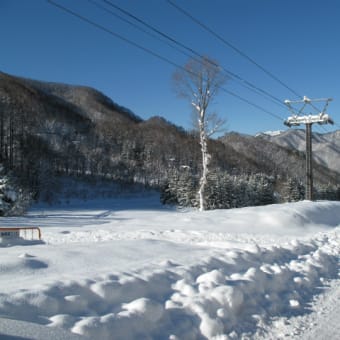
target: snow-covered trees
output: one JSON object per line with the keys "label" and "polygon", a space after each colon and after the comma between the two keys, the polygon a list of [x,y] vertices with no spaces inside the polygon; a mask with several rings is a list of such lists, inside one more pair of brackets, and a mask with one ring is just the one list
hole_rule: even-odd
{"label": "snow-covered trees", "polygon": [[285,202],[294,202],[299,201],[304,199],[305,195],[305,189],[301,181],[300,181],[296,178],[287,178],[283,186],[283,188],[281,196],[281,200]]}
{"label": "snow-covered trees", "polygon": [[[274,177],[277,200],[281,199],[283,183],[290,177],[300,180],[304,177],[303,154],[274,144],[261,138],[232,134],[214,140],[208,137],[223,124],[211,111],[214,93],[218,90],[217,84],[222,82],[217,64],[204,60],[195,72],[182,74],[183,82],[177,83],[178,92],[186,90],[191,80],[189,75],[197,74],[196,80],[196,92],[187,91],[185,97],[189,99],[195,115],[197,129],[202,129],[201,134],[196,131],[189,132],[157,116],[144,121],[114,104],[102,95],[93,90],[63,85],[29,81],[0,73],[0,161],[35,198],[53,199],[52,195],[57,189],[59,176],[72,176],[96,179],[103,178],[129,186],[139,184],[158,189],[164,185],[168,186],[165,201],[175,193],[175,202],[183,206],[199,207],[200,195],[205,209],[261,204],[265,201],[271,202],[272,183],[250,174],[259,173]],[[314,171],[315,187],[321,199],[340,197],[340,191],[336,186],[340,181],[340,175],[316,163]],[[287,199],[296,200],[294,183],[287,184]],[[177,180],[172,176],[175,170],[181,174]],[[196,69],[188,62],[188,70]],[[264,192],[265,187],[269,191],[266,199]]]}
{"label": "snow-covered trees", "polygon": [[209,107],[217,93],[221,85],[226,81],[226,77],[222,73],[220,68],[216,62],[206,57],[200,59],[194,58],[189,60],[187,64],[181,69],[177,70],[174,75],[175,90],[179,96],[183,97],[189,100],[193,108],[195,123],[198,129],[202,156],[202,171],[198,193],[199,197],[199,204],[200,210],[206,210],[206,189],[208,182],[208,175],[209,171],[208,166],[212,155],[208,151],[208,138],[219,130],[225,122],[218,118],[216,114],[208,111]]}
{"label": "snow-covered trees", "polygon": [[[255,174],[249,175],[243,174],[235,175],[231,175],[224,171],[212,170],[208,173],[207,182],[208,183],[205,194],[205,209],[224,209],[271,204],[275,202],[274,182],[273,178],[264,174]],[[198,178],[187,171],[179,170],[181,171],[173,171],[162,191],[162,202],[166,204],[175,204],[181,207],[194,207],[199,206],[199,199],[198,192],[199,182]]]}
{"label": "snow-covered trees", "polygon": [[24,189],[21,185],[18,184],[14,177],[5,169],[0,162],[0,216],[15,215],[19,215],[23,213],[29,204],[31,200],[31,195],[28,190]]}
{"label": "snow-covered trees", "polygon": [[185,167],[181,167],[180,170],[172,169],[168,177],[168,179],[161,190],[161,202],[164,204],[172,204],[177,205],[181,207],[196,207],[198,202],[197,199],[197,194],[198,178],[191,173],[189,168]]}

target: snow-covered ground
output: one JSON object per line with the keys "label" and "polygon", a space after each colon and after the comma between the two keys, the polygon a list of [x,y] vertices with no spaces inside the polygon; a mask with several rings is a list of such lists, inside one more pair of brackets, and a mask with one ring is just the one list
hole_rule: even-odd
{"label": "snow-covered ground", "polygon": [[272,339],[288,338],[321,339],[328,333],[338,336],[335,328],[339,302],[340,202],[305,202],[259,207],[201,212],[194,210],[177,210],[159,205],[156,195],[103,201],[98,200],[85,202],[73,201],[68,204],[51,207],[42,205],[34,207],[26,217],[1,218],[1,227],[20,226],[40,226],[44,243],[3,243],[0,251],[0,338],[25,338],[22,334],[22,324],[33,330],[25,337],[30,340],[35,332],[37,340],[44,338],[44,330],[50,332],[56,329],[55,338],[62,338],[70,332],[93,339]]}

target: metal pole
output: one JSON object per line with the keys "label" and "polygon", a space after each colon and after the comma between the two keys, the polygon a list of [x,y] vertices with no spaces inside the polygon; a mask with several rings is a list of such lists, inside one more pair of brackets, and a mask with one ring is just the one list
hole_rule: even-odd
{"label": "metal pole", "polygon": [[312,124],[307,122],[306,127],[306,188],[305,199],[308,200],[312,201],[313,199],[313,180],[312,161],[312,132],[311,134],[312,128]]}
{"label": "metal pole", "polygon": [[[284,124],[290,127],[293,126],[299,126],[302,124],[306,124],[306,186],[305,199],[311,201],[314,199],[313,194],[313,181],[312,158],[312,123],[325,124],[334,124],[333,120],[329,116],[325,111],[329,103],[332,99],[331,98],[311,99],[305,96],[304,96],[302,100],[294,100],[296,101],[285,100],[285,103],[290,111],[292,112],[292,116],[285,120]],[[323,110],[316,115],[309,114],[309,115],[300,116],[306,106],[309,105],[315,110],[320,111],[311,103],[315,102],[319,102],[324,100],[325,104]],[[299,104],[303,105],[299,110],[295,110],[291,104]]]}

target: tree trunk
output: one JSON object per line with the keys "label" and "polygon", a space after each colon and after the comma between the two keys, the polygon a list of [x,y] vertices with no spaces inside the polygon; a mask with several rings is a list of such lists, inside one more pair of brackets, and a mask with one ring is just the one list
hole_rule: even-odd
{"label": "tree trunk", "polygon": [[14,119],[13,114],[12,112],[10,116],[9,133],[9,163],[10,169],[13,169],[14,165]]}
{"label": "tree trunk", "polygon": [[206,208],[205,195],[205,191],[207,183],[207,178],[209,171],[208,166],[210,158],[207,147],[207,139],[206,132],[204,126],[204,120],[200,119],[199,122],[200,143],[201,147],[202,159],[202,175],[200,181],[200,185],[198,193],[199,194],[200,206],[199,210],[203,212]]}

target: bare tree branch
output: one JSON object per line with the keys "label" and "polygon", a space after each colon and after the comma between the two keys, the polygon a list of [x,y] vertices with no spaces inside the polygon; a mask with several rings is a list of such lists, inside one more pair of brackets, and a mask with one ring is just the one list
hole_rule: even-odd
{"label": "bare tree branch", "polygon": [[192,106],[195,119],[194,127],[198,128],[202,155],[202,174],[200,182],[200,187],[198,193],[200,200],[200,210],[205,210],[205,188],[207,184],[207,176],[209,171],[208,167],[211,157],[208,152],[207,139],[220,130],[225,123],[225,120],[218,117],[216,113],[209,113],[208,109],[222,84],[226,81],[226,77],[222,73],[220,68],[216,62],[204,56],[201,60],[194,59],[190,59],[184,67],[176,71],[173,76],[173,80],[175,88],[175,92],[181,97],[188,99]]}

